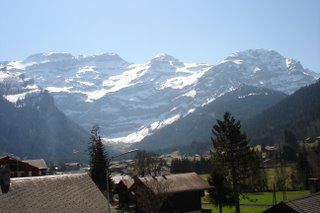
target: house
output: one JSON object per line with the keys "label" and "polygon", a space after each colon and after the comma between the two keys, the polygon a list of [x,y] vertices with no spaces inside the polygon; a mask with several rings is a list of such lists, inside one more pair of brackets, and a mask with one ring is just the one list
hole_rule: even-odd
{"label": "house", "polygon": [[276,205],[264,211],[264,213],[276,213],[280,212],[285,213],[313,213],[320,212],[320,192],[318,193],[310,194],[310,195],[303,197],[295,199],[283,201]]}
{"label": "house", "polygon": [[[48,168],[45,161],[43,160],[45,159],[33,159],[31,160],[24,160],[21,162],[27,163],[32,166],[37,168],[38,170],[38,174],[39,176],[46,175],[48,170]],[[36,176],[38,175],[34,175],[32,176]]]}
{"label": "house", "polygon": [[31,160],[19,160],[15,158],[8,156],[3,156],[5,157],[0,157],[0,165],[9,169],[10,169],[10,176],[13,177],[18,177],[35,176],[39,176],[46,175],[47,169],[48,169],[46,164],[44,160],[43,159]]}
{"label": "house", "polygon": [[65,170],[66,172],[77,171],[80,169],[80,164],[77,162],[72,162],[68,163],[65,163]]}
{"label": "house", "polygon": [[204,191],[211,188],[207,181],[203,179],[195,173],[185,173],[181,174],[175,174],[163,176],[151,177],[135,177],[134,182],[130,189],[134,192],[136,201],[136,212],[147,212],[154,208],[159,209],[163,212],[201,212],[201,197],[204,196]]}
{"label": "house", "polygon": [[88,174],[69,174],[67,175],[53,175],[34,177],[12,178],[11,177],[9,191],[6,193],[0,193],[0,212],[42,212],[55,213],[66,212],[75,213],[77,212],[108,213],[108,201],[94,183]]}
{"label": "house", "polygon": [[116,195],[117,193],[118,195],[119,201],[119,205],[121,209],[128,209],[131,204],[135,202],[134,199],[134,195],[132,191],[131,190],[132,185],[133,187],[134,181],[132,178],[124,178],[126,179],[121,179],[117,184],[115,188]]}

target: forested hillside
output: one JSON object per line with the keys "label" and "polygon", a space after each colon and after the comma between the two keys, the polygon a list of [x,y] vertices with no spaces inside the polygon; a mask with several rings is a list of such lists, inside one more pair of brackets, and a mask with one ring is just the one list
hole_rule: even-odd
{"label": "forested hillside", "polygon": [[243,127],[251,138],[253,144],[273,144],[278,140],[282,140],[284,130],[289,129],[295,133],[299,140],[308,137],[320,136],[320,83],[319,79],[316,83],[302,88],[297,91],[274,106],[248,120]]}
{"label": "forested hillside", "polygon": [[51,95],[45,92],[43,93],[27,97],[24,101],[23,105],[16,106],[5,99],[0,95],[0,155],[7,154],[13,154],[25,158],[43,158],[50,161],[67,160],[85,160],[87,157],[85,150],[87,147],[87,143],[88,135],[84,130],[70,120],[61,112],[55,107],[53,99]]}

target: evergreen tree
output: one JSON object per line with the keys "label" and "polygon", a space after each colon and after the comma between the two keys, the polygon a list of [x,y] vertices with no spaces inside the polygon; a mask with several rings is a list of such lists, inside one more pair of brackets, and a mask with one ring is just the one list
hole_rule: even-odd
{"label": "evergreen tree", "polygon": [[[101,191],[105,194],[109,191],[109,197],[111,194],[113,182],[111,178],[111,175],[109,169],[109,159],[107,153],[106,153],[102,142],[101,137],[99,134],[99,126],[96,125],[92,127],[91,134],[88,150],[89,150],[90,164],[90,174],[92,179]],[[108,184],[106,183],[109,183],[109,190],[108,190]]]}
{"label": "evergreen tree", "polygon": [[219,212],[222,213],[222,210],[223,206],[230,206],[234,204],[234,200],[232,188],[231,184],[229,183],[227,179],[228,175],[225,169],[224,168],[223,163],[217,154],[213,154],[212,159],[212,170],[208,179],[209,184],[214,187],[213,188],[209,190],[209,195],[211,203],[218,206],[219,208]]}
{"label": "evergreen tree", "polygon": [[241,126],[240,121],[236,121],[230,113],[226,112],[223,120],[217,120],[217,124],[213,126],[212,132],[214,136],[212,139],[215,154],[219,157],[223,163],[223,168],[226,174],[228,175],[232,188],[236,211],[238,213],[240,212],[239,195],[246,190],[248,190],[248,178],[252,173],[252,158],[250,158],[251,152],[249,148],[248,142],[246,134],[241,132]]}

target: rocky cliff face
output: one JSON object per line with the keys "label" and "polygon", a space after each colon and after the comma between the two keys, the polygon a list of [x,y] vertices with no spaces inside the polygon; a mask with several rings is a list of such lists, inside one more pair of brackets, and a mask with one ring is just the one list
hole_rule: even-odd
{"label": "rocky cliff face", "polygon": [[159,54],[145,64],[134,64],[126,62],[116,54],[109,53],[87,56],[75,56],[65,53],[45,53],[33,55],[21,62],[6,62],[2,64],[11,72],[24,74],[33,78],[36,84],[47,90],[53,95],[58,108],[73,120],[88,130],[95,124],[99,124],[103,135],[109,142],[124,142],[129,143],[138,142],[158,129],[170,124],[192,112],[197,108],[206,105],[222,95],[237,88],[242,84],[268,88],[284,92],[290,94],[301,87],[312,82],[319,77],[316,73],[304,68],[299,62],[284,57],[274,51],[259,49],[239,52],[234,53],[216,65],[188,63],[184,63],[166,54]]}

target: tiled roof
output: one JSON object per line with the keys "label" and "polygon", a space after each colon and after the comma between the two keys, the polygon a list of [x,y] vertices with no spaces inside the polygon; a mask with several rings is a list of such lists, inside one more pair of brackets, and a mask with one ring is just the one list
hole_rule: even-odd
{"label": "tiled roof", "polygon": [[[145,177],[139,178],[140,181],[149,188],[155,192],[153,193],[171,193],[189,191],[196,191],[210,189],[211,187],[208,182],[203,179],[198,175],[193,172],[191,173],[174,174],[170,175],[153,177]],[[155,185],[162,185],[163,187],[158,187]],[[166,191],[165,192],[161,192],[161,188]]]}
{"label": "tiled roof", "polygon": [[311,213],[320,212],[320,192],[318,193],[311,194],[309,195],[301,198],[285,201],[284,202],[285,204],[291,208],[298,212],[309,213]]}
{"label": "tiled roof", "polygon": [[281,202],[278,204],[270,208],[263,212],[278,212],[284,210],[290,210],[290,212],[307,213],[315,213],[320,212],[320,192],[312,194],[299,198],[285,201]]}
{"label": "tiled roof", "polygon": [[23,160],[23,162],[30,164],[30,165],[35,167],[39,169],[48,169],[48,168],[45,161],[42,159],[34,159],[32,160]]}
{"label": "tiled roof", "polygon": [[127,178],[129,179],[123,179],[119,182],[122,182],[129,190],[130,188],[134,183],[134,180],[131,178]]}
{"label": "tiled roof", "polygon": [[28,213],[35,212],[78,212],[82,213],[87,212],[97,213],[108,212],[108,207],[106,199],[91,179],[88,174],[72,174],[68,175],[41,176],[37,177],[15,178],[11,178],[11,184],[9,192],[5,194],[0,192],[0,212],[10,213],[13,212],[24,212]]}

